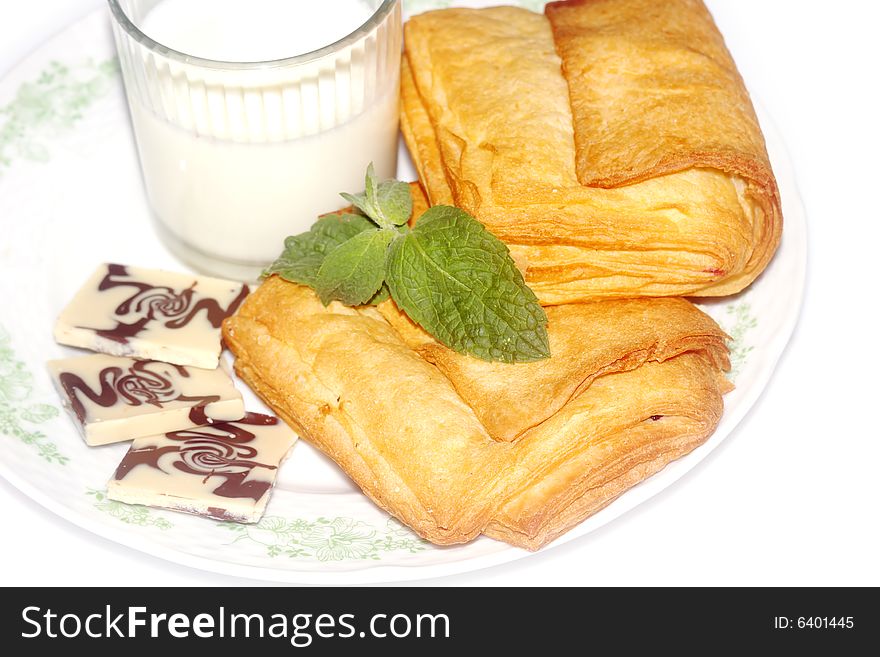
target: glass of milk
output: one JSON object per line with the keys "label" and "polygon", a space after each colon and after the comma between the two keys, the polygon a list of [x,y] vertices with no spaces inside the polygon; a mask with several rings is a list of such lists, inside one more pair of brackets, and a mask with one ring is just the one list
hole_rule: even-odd
{"label": "glass of milk", "polygon": [[398,100],[402,29],[399,0],[108,0],[149,202],[164,242],[179,257],[203,272],[251,281],[282,251],[284,237],[307,230],[318,216],[345,205],[338,192],[363,190],[365,169],[372,161],[381,179],[395,176],[398,138]]}

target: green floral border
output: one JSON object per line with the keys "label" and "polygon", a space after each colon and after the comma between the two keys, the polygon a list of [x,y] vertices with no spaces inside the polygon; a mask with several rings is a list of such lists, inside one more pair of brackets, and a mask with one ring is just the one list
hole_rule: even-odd
{"label": "green floral border", "polygon": [[33,388],[33,375],[22,360],[18,360],[12,347],[9,332],[0,324],[0,434],[17,438],[25,444],[35,448],[40,457],[51,463],[66,465],[70,459],[60,453],[55,443],[48,438],[45,433],[36,429],[31,425],[41,425],[59,416],[59,410],[52,405],[39,403],[29,403]]}
{"label": "green floral border", "polygon": [[733,325],[725,330],[731,338],[728,344],[730,352],[731,369],[728,373],[728,378],[733,382],[741,372],[755,346],[746,344],[746,338],[748,333],[757,326],[758,320],[752,313],[751,304],[747,301],[741,301],[725,309],[733,321]]}
{"label": "green floral border", "polygon": [[105,491],[94,489],[87,489],[86,494],[94,498],[93,505],[96,509],[113,517],[124,523],[140,526],[153,526],[165,531],[173,527],[173,523],[164,518],[155,516],[149,508],[139,505],[132,505],[112,500],[108,498]]}
{"label": "green floral border", "polygon": [[409,15],[416,14],[424,11],[447,8],[452,5],[452,0],[404,0],[403,5],[404,11]]}
{"label": "green floral border", "polygon": [[114,57],[103,61],[87,60],[79,65],[69,65],[52,60],[35,80],[21,84],[14,99],[5,106],[0,107],[0,179],[16,158],[42,163],[48,162],[51,156],[47,142],[53,137],[67,132],[77,124],[96,100],[106,95],[112,87],[110,83],[118,71],[118,60]]}
{"label": "green floral border", "polygon": [[[385,554],[402,552],[417,553],[425,550],[430,545],[391,517],[383,527],[378,528],[365,522],[348,517],[320,518],[309,520],[300,518],[288,519],[277,516],[266,516],[257,524],[243,524],[231,522],[214,522],[215,526],[231,533],[234,538],[227,545],[245,542],[264,550],[266,555],[272,558],[283,556],[293,559],[314,560],[321,562],[352,560],[381,560]],[[174,527],[173,523],[145,506],[128,504],[108,499],[106,491],[90,488],[84,494],[93,498],[93,507],[123,523],[145,527],[155,527],[164,531]]]}
{"label": "green floral border", "polygon": [[424,550],[430,545],[392,518],[389,518],[384,528],[377,528],[364,522],[349,517],[321,518],[315,520],[289,519],[269,515],[256,524],[248,525],[226,522],[217,525],[233,533],[235,537],[231,544],[246,541],[262,546],[269,557],[285,556],[300,559],[313,559],[321,562],[351,560],[381,560],[384,554],[394,552],[416,553]]}

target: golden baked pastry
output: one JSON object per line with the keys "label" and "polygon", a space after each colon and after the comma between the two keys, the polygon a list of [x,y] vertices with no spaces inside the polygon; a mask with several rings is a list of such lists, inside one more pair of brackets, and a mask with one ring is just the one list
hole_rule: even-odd
{"label": "golden baked pastry", "polygon": [[547,307],[551,359],[513,365],[499,362],[488,362],[459,353],[439,343],[415,324],[392,303],[382,304],[378,309],[407,345],[442,372],[495,440],[512,441],[554,414],[603,375],[636,369],[649,361],[663,362],[688,351],[702,351],[720,370],[730,367],[724,334],[710,317],[698,311],[687,301],[676,298],[660,298],[647,303],[644,299],[599,301]]}
{"label": "golden baked pastry", "polygon": [[484,534],[530,549],[537,549],[613,500],[616,496],[704,441],[714,429],[722,413],[722,394],[730,387],[721,372],[728,364],[723,331],[694,306],[682,300],[648,299],[574,304],[550,310],[549,333],[554,356],[540,363],[512,365],[490,363],[449,352],[399,314],[390,302],[379,308],[349,308],[335,302],[324,308],[312,290],[272,276],[249,297],[237,315],[224,322],[224,339],[236,356],[236,372],[304,438],[327,454],[378,504],[427,539],[438,544],[462,543]]}
{"label": "golden baked pastry", "polygon": [[405,53],[402,80],[402,121],[404,136],[432,204],[453,204],[471,213],[507,244],[542,304],[550,305],[601,297],[724,295],[742,290],[767,266],[780,241],[782,218],[778,191],[755,113],[740,76],[708,11],[700,0],[591,0],[549,3],[545,16],[514,7],[440,10],[415,16],[405,26]]}

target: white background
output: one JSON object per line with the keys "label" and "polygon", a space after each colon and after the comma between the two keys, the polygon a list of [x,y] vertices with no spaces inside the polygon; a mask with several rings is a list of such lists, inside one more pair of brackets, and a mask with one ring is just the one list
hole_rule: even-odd
{"label": "white background", "polygon": [[[807,297],[798,328],[764,397],[726,442],[679,482],[629,514],[582,539],[506,566],[430,582],[434,584],[553,585],[880,585],[880,441],[879,316],[876,297],[880,275],[880,65],[880,4],[866,0],[709,0],[709,4],[749,87],[775,120],[791,154],[807,211],[810,245]],[[50,514],[0,479],[0,585],[232,585],[252,582],[188,569],[115,545]],[[0,1],[0,74],[73,20],[106,3],[101,0]]]}

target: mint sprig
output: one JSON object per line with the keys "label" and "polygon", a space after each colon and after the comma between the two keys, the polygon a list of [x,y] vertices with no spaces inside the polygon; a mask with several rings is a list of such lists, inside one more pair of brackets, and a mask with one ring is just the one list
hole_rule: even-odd
{"label": "mint sprig", "polygon": [[412,231],[394,240],[388,253],[386,276],[392,296],[399,307],[414,321],[423,327],[442,343],[459,352],[475,355],[486,360],[509,362],[535,361],[550,357],[546,328],[547,317],[530,288],[526,286],[505,245],[462,209],[446,206],[435,206],[423,214]]}
{"label": "mint sprig", "polygon": [[309,286],[314,288],[319,270],[326,256],[333,250],[363,231],[374,229],[374,224],[361,215],[344,214],[323,216],[306,233],[286,238],[284,250],[279,258],[263,272],[264,278],[273,274],[278,274],[287,280]]}
{"label": "mint sprig", "polygon": [[314,287],[325,305],[337,299],[348,306],[363,305],[376,295],[385,280],[385,260],[388,247],[395,237],[395,231],[380,229],[371,229],[356,235],[327,254],[317,273]]}
{"label": "mint sprig", "polygon": [[350,306],[380,303],[390,296],[402,311],[440,342],[457,351],[486,360],[513,363],[540,360],[550,356],[546,326],[548,318],[512,260],[508,248],[465,211],[449,206],[435,206],[423,214],[411,229],[406,225],[413,211],[409,184],[393,180],[378,182],[371,164],[366,176],[364,193],[341,195],[363,214],[328,215],[318,220],[307,233],[286,238],[283,254],[264,273],[265,277],[276,273],[284,279],[312,287],[325,305],[335,300]]}
{"label": "mint sprig", "polygon": [[365,191],[360,194],[341,193],[342,197],[373,220],[382,228],[390,229],[405,224],[409,219],[412,213],[412,197],[407,183],[395,180],[389,180],[378,184],[372,162],[368,168],[365,180]]}

